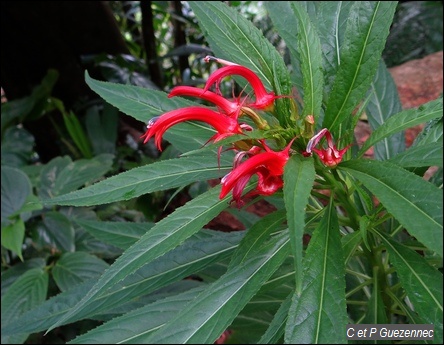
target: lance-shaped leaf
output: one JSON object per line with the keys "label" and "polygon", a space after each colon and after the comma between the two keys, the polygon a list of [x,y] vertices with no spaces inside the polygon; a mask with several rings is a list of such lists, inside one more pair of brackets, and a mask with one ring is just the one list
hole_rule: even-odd
{"label": "lance-shaped leaf", "polygon": [[394,266],[404,288],[416,312],[425,322],[435,326],[435,343],[442,343],[443,339],[443,276],[439,271],[428,264],[424,257],[405,246],[381,234],[379,234],[385,245],[390,255],[389,257],[391,262]]}
{"label": "lance-shaped leaf", "polygon": [[142,344],[147,343],[146,340],[152,333],[160,328],[177,314],[206,287],[202,286],[190,290],[175,296],[165,298],[153,303],[116,318],[96,328],[89,332],[74,339],[68,344]]}
{"label": "lance-shaped leaf", "polygon": [[[244,231],[228,233],[206,230],[198,233],[186,240],[183,244],[144,266],[103,294],[93,300],[85,311],[78,314],[73,320],[79,320],[83,318],[90,318],[122,305],[174,282],[196,273],[207,267],[212,267],[215,262],[220,262],[227,259],[232,253],[244,235]],[[77,305],[93,286],[96,280],[94,279],[81,284],[73,288],[68,292],[62,293],[45,302],[42,306],[23,315],[18,323],[10,324],[2,330],[2,334],[14,334],[25,331],[31,333],[47,329]],[[278,278],[277,283],[281,282]]]}
{"label": "lance-shaped leaf", "polygon": [[390,159],[390,162],[405,168],[410,167],[416,167],[443,166],[443,141],[442,136],[437,142],[414,146]]}
{"label": "lance-shaped leaf", "polygon": [[[370,86],[369,95],[370,97],[366,108],[366,112],[369,123],[373,131],[383,124],[389,117],[402,111],[402,108],[397,89],[392,77],[381,58],[377,72]],[[402,132],[385,138],[376,144],[374,150],[375,158],[379,160],[386,160],[391,158],[400,152],[404,151],[405,145],[404,133]]]}
{"label": "lance-shaped leaf", "polygon": [[[199,21],[200,26],[213,51],[218,57],[223,58],[252,69],[260,78],[267,88],[273,87],[275,92],[280,91],[280,94],[291,95],[291,84],[288,70],[280,54],[264,36],[262,32],[243,16],[234,9],[221,2],[206,2],[190,1],[189,3]],[[282,99],[275,102],[285,102],[289,100]],[[281,114],[283,120],[289,114]],[[279,85],[275,86],[273,81],[277,81]]]}
{"label": "lance-shaped leaf", "polygon": [[104,242],[115,246],[122,249],[126,249],[136,242],[150,229],[154,226],[154,223],[145,222],[141,223],[125,222],[109,222],[80,219],[75,219],[73,220],[94,237]]}
{"label": "lance-shaped leaf", "polygon": [[147,193],[179,187],[197,181],[206,180],[220,177],[227,173],[232,167],[232,162],[223,159],[219,167],[216,156],[190,156],[180,158],[161,161],[127,171],[111,177],[83,189],[45,201],[46,205],[58,205],[87,206],[96,205],[131,199]]}
{"label": "lance-shaped leaf", "polygon": [[322,56],[321,46],[319,36],[317,31],[304,8],[297,2],[292,2],[291,6],[298,21],[298,38],[300,62],[304,88],[304,103],[303,116],[313,115],[316,121],[318,119],[321,111],[323,92]]}
{"label": "lance-shaped leaf", "polygon": [[48,331],[69,320],[74,317],[80,312],[87,308],[92,299],[98,297],[121,280],[133,273],[139,268],[171,250],[180,244],[186,239],[198,231],[224,209],[228,206],[228,198],[219,199],[220,187],[218,186],[192,200],[159,222],[146,234],[142,238],[126,251],[115,262],[101,277],[96,284],[75,308],[74,308],[51,327]]}
{"label": "lance-shaped leaf", "polygon": [[303,238],[305,226],[305,211],[309,196],[312,189],[316,174],[314,168],[313,159],[307,159],[297,155],[293,155],[286,164],[284,171],[284,199],[287,212],[287,216],[295,268],[296,289],[297,293],[301,293],[302,279]]}
{"label": "lance-shaped leaf", "polygon": [[378,66],[396,7],[396,2],[370,1],[357,1],[351,7],[344,39],[340,54],[341,63],[339,67],[331,93],[329,97],[322,127],[328,128],[336,139],[341,137],[340,126],[345,124],[343,130],[348,128],[354,110],[366,93]]}
{"label": "lance-shaped leaf", "polygon": [[376,143],[398,132],[416,125],[424,123],[442,116],[443,110],[443,100],[441,98],[427,103],[421,106],[417,109],[409,109],[396,114],[387,119],[381,126],[376,129],[364,143],[357,155],[359,158],[372,146]]}
{"label": "lance-shaped leaf", "polygon": [[304,272],[302,290],[300,294],[295,292],[290,309],[285,334],[285,342],[290,344],[307,343],[313,344],[324,343],[346,343],[346,335],[344,330],[348,320],[345,297],[345,269],[338,220],[334,205],[331,201],[326,209],[321,221],[315,230],[308,246],[304,260]]}
{"label": "lance-shaped leaf", "polygon": [[[106,101],[117,108],[124,113],[131,116],[140,121],[146,123],[152,118],[160,115],[168,111],[197,104],[179,97],[168,98],[167,93],[159,91],[129,85],[125,85],[99,81],[91,78],[86,71],[85,76],[86,82],[90,88]],[[201,124],[189,123],[181,123],[168,130],[164,137],[168,141],[180,152],[186,152],[192,150],[197,149],[206,143],[210,137],[214,134],[214,130]]]}
{"label": "lance-shaped leaf", "polygon": [[368,303],[367,310],[365,317],[362,323],[369,324],[387,324],[387,316],[384,303],[382,299],[381,292],[381,288],[379,283],[378,274],[379,267],[374,265],[373,270],[373,278],[372,293],[370,299]]}
{"label": "lance-shaped leaf", "polygon": [[291,305],[292,299],[294,292],[291,292],[282,304],[276,313],[266,332],[263,335],[257,344],[273,344],[277,343],[284,335],[286,322],[288,317],[288,313]]}
{"label": "lance-shaped leaf", "polygon": [[354,2],[350,1],[321,1],[318,10],[318,19],[316,23],[320,38],[322,50],[323,60],[322,64],[325,84],[324,89],[324,93],[325,101],[327,101],[333,85],[338,68],[341,64],[340,55],[340,49],[343,43],[347,20],[349,15],[351,6]]}
{"label": "lance-shaped leaf", "polygon": [[[231,323],[236,316],[272,274],[282,263],[289,253],[289,246],[288,233],[284,232],[279,235],[273,237],[258,248],[253,248],[240,264],[227,271],[221,278],[211,284],[209,288],[196,297],[195,301],[182,310],[177,316],[149,338],[148,342],[157,344],[164,343],[168,344],[181,343],[213,343]],[[189,318],[190,314],[194,317]]]}
{"label": "lance-shaped leaf", "polygon": [[387,210],[408,230],[410,234],[416,238],[430,249],[434,251],[442,257],[443,253],[443,216],[442,211],[443,207],[442,190],[418,176],[399,167],[391,163],[372,160],[352,160],[339,164],[340,169],[345,171],[363,183],[381,202]]}

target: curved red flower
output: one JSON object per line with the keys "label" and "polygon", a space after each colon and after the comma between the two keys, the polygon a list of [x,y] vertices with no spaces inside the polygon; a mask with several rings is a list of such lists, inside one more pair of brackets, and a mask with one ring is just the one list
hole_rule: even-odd
{"label": "curved red flower", "polygon": [[[336,167],[342,160],[344,153],[349,149],[350,145],[340,150],[339,151],[333,141],[333,138],[330,132],[325,127],[322,130],[310,139],[307,145],[305,155],[310,155],[312,151],[316,153],[324,164],[329,167]],[[315,147],[324,136],[326,137],[327,141],[327,148],[317,149]]]}
{"label": "curved red flower", "polygon": [[251,85],[255,94],[255,102],[247,104],[247,106],[263,110],[272,110],[274,106],[274,99],[281,97],[275,95],[274,92],[267,92],[261,80],[253,71],[246,67],[239,65],[228,65],[220,68],[211,74],[208,79],[204,89],[206,92],[215,82],[217,87],[218,87],[222,79],[227,76],[232,75],[239,75],[246,79]]}
{"label": "curved red flower", "polygon": [[276,152],[272,150],[262,141],[265,151],[255,154],[242,163],[236,164],[233,170],[221,179],[222,187],[220,194],[220,198],[224,197],[232,190],[233,199],[239,207],[243,204],[241,199],[243,190],[251,177],[256,173],[258,176],[258,182],[256,188],[248,195],[271,195],[284,185],[282,177],[284,171],[284,167],[289,158],[289,151],[293,141],[292,140],[284,150]]}
{"label": "curved red flower", "polygon": [[217,94],[211,91],[202,89],[196,87],[184,86],[177,86],[172,89],[168,96],[170,98],[176,96],[188,96],[197,97],[202,99],[213,103],[227,115],[236,119],[238,118],[240,111],[242,106],[240,102],[232,102]]}
{"label": "curved red flower", "polygon": [[217,132],[210,140],[217,141],[234,134],[243,134],[242,129],[236,120],[228,116],[203,107],[187,107],[168,112],[156,118],[151,119],[148,124],[146,133],[142,136],[145,144],[151,137],[155,136],[155,144],[160,151],[162,150],[161,143],[163,134],[172,126],[181,122],[188,121],[199,121],[207,123],[213,127]]}

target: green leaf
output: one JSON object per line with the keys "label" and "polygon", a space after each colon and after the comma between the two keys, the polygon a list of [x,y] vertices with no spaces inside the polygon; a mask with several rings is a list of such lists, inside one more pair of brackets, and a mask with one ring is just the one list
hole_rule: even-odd
{"label": "green leaf", "polygon": [[98,327],[83,335],[79,336],[68,344],[145,344],[149,336],[161,327],[176,315],[190,302],[195,299],[198,294],[202,292],[205,286],[201,286],[190,290],[177,295],[160,300],[116,318]]}
{"label": "green leaf", "polygon": [[96,155],[104,153],[114,154],[116,150],[116,143],[119,120],[118,119],[119,115],[118,110],[109,104],[105,103],[103,107],[103,113],[100,114],[98,106],[90,107],[87,111],[85,120],[88,136],[91,142],[94,154]]}
{"label": "green leaf", "polygon": [[7,249],[12,251],[18,255],[21,261],[23,261],[22,251],[22,247],[25,233],[25,225],[22,219],[18,219],[14,222],[6,226],[1,229],[1,245]]}
{"label": "green leaf", "polygon": [[328,98],[334,83],[338,68],[341,65],[340,54],[341,47],[343,43],[347,20],[349,15],[351,6],[354,3],[351,1],[321,1],[318,10],[318,19],[315,23],[319,33],[323,57],[323,70],[325,87],[324,85],[324,96],[326,102]]}
{"label": "green leaf", "polygon": [[418,167],[443,166],[443,138],[441,137],[437,142],[414,146],[390,159],[390,162],[405,168],[410,167]]}
{"label": "green leaf", "polygon": [[[94,80],[85,72],[85,78],[86,82],[90,88],[106,101],[117,108],[124,113],[142,122],[146,123],[153,117],[158,116],[166,112],[180,108],[197,104],[179,97],[168,98],[167,93],[129,85],[116,84]],[[194,123],[181,123],[171,128],[165,133],[164,138],[170,142],[175,148],[181,152],[185,152],[200,148],[214,135],[214,129]]]}
{"label": "green leaf", "polygon": [[66,291],[86,280],[93,278],[98,278],[110,265],[97,257],[84,252],[75,252],[73,253],[64,253],[56,263],[52,270],[53,277],[57,285],[61,291]]}
{"label": "green leaf", "polygon": [[288,161],[285,166],[284,173],[284,199],[287,212],[287,217],[290,235],[292,251],[294,259],[296,286],[296,292],[301,293],[302,275],[303,241],[303,236],[305,228],[305,212],[308,201],[316,175],[313,159],[309,159],[303,158],[298,155],[293,155]]}
{"label": "green leaf", "polygon": [[337,215],[333,202],[329,203],[321,221],[315,230],[309,243],[303,263],[304,270],[302,290],[300,294],[295,292],[293,296],[285,332],[285,342],[290,344],[307,343],[316,344],[321,343],[346,343],[345,327],[348,322],[345,295],[345,269],[343,257],[341,240]]}
{"label": "green leaf", "polygon": [[367,311],[364,320],[361,322],[364,324],[387,324],[388,322],[387,318],[387,314],[384,303],[382,299],[381,292],[381,288],[379,284],[378,271],[381,267],[375,266],[373,268],[373,286],[372,293],[370,299],[368,303]]}
{"label": "green leaf", "polygon": [[[391,75],[387,69],[383,61],[381,60],[376,74],[370,86],[369,94],[370,96],[369,101],[366,107],[366,112],[369,123],[373,131],[379,127],[391,116],[402,111],[402,107],[396,86]],[[405,147],[405,142],[404,133],[402,132],[385,138],[380,142],[375,145],[374,152],[375,158],[379,160],[386,160],[391,158],[400,152],[404,151]]]}
{"label": "green leaf", "polygon": [[33,135],[23,128],[19,127],[11,127],[7,129],[2,137],[1,150],[1,166],[19,167],[23,167],[30,164],[34,146],[35,142]]}
{"label": "green leaf", "polygon": [[71,223],[68,218],[59,212],[55,211],[49,211],[44,214],[43,221],[44,229],[39,229],[40,233],[39,235],[47,241],[54,247],[61,251],[67,252],[71,252],[75,250],[75,234],[74,229]]}
{"label": "green leaf", "polygon": [[38,195],[43,199],[52,198],[58,195],[67,193],[73,191],[86,184],[94,181],[101,177],[111,169],[113,161],[113,155],[107,154],[103,154],[90,159],[82,159],[72,162],[68,156],[61,157],[57,157],[50,161],[41,172],[41,188]]}
{"label": "green leaf", "polygon": [[136,242],[149,230],[154,226],[154,223],[150,223],[146,222],[142,223],[124,222],[110,222],[87,220],[78,218],[73,220],[89,233],[98,239],[106,243],[113,245],[122,249],[126,249]]}
{"label": "green leaf", "polygon": [[2,166],[1,169],[1,221],[2,227],[10,222],[8,218],[22,208],[29,195],[32,193],[31,184],[27,175],[17,168]]}
{"label": "green leaf", "polygon": [[290,1],[278,1],[272,2],[268,1],[263,3],[267,10],[275,28],[285,43],[291,54],[291,59],[293,72],[291,75],[291,80],[293,84],[297,89],[299,93],[303,94],[302,74],[301,70],[299,52],[299,48],[297,35],[298,31],[296,25],[298,23],[293,10]]}
{"label": "green leaf", "polygon": [[442,116],[443,109],[442,98],[426,103],[417,109],[409,109],[398,113],[392,116],[385,121],[384,124],[377,128],[364,143],[357,155],[357,157],[361,157],[368,149],[376,143],[400,131]]}
{"label": "green leaf", "polygon": [[[264,36],[262,32],[246,19],[237,11],[221,2],[206,2],[190,1],[189,3],[199,22],[201,28],[212,49],[217,56],[234,62],[249,68],[253,70],[259,77],[267,88],[273,87],[274,91],[280,94],[291,95],[291,87],[289,73],[285,64],[280,54]],[[284,124],[289,114],[278,114],[279,122]],[[274,85],[276,79],[279,85]]]}
{"label": "green leaf", "polygon": [[[328,128],[336,138],[341,138],[343,131],[347,130],[354,110],[366,93],[372,81],[382,54],[396,7],[397,2],[369,1],[357,1],[351,7],[344,39],[340,54],[340,64],[326,108],[325,115],[322,127]],[[342,124],[343,130],[339,130]]]}
{"label": "green leaf", "polygon": [[435,326],[435,343],[442,343],[443,339],[443,274],[428,264],[424,257],[414,251],[403,245],[398,243],[382,234],[378,233],[385,244],[390,255],[389,259],[394,266],[404,288],[415,310],[424,321]]}
{"label": "green leaf", "polygon": [[[48,286],[48,274],[46,270],[39,268],[31,268],[13,283],[8,290],[3,296],[1,301],[2,305],[1,312],[2,326],[13,323],[25,312],[41,304],[46,298]],[[24,342],[27,338],[29,334],[20,332],[22,333],[10,336],[6,335],[2,332],[1,343],[4,344],[19,344]]]}
{"label": "green leaf", "polygon": [[91,145],[87,137],[84,129],[80,122],[76,116],[73,112],[65,112],[62,106],[63,111],[62,111],[64,123],[67,130],[72,139],[84,157],[89,159],[93,156],[92,152]]}
{"label": "green leaf", "polygon": [[123,254],[102,276],[97,283],[82,300],[80,303],[51,327],[48,331],[69,320],[85,309],[94,297],[98,297],[107,290],[126,277],[138,269],[182,243],[183,241],[195,233],[223,210],[227,206],[228,196],[220,200],[218,196],[220,192],[220,185],[194,199],[178,209],[167,217],[158,222],[153,228]]}
{"label": "green leaf", "polygon": [[161,161],[137,168],[132,169],[80,190],[45,201],[46,205],[60,205],[87,206],[96,205],[131,199],[147,193],[161,190],[165,190],[185,185],[197,181],[221,177],[232,169],[232,161],[226,160],[221,160],[221,165],[217,166],[217,157],[207,156],[193,156]]}
{"label": "green leaf", "polygon": [[274,317],[267,330],[263,335],[257,344],[277,344],[284,334],[286,322],[288,317],[288,313],[291,305],[292,297],[294,293],[293,291],[285,300],[281,305]]}
{"label": "green leaf", "polygon": [[15,281],[22,275],[29,270],[33,268],[39,268],[43,269],[46,264],[44,258],[33,258],[21,263],[18,263],[6,269],[1,271],[1,296],[5,295],[4,294]]}
{"label": "green leaf", "polygon": [[303,116],[313,115],[317,123],[321,110],[323,94],[323,82],[321,46],[319,36],[317,31],[304,8],[297,2],[292,2],[291,6],[298,21],[298,38],[300,61],[304,87],[304,103]]}
{"label": "green leaf", "polygon": [[265,216],[253,225],[247,232],[236,251],[232,256],[228,269],[235,267],[241,264],[249,254],[252,249],[259,246],[268,240],[272,234],[284,228],[283,225],[285,221],[285,214],[284,210],[279,210]]}
{"label": "green leaf", "polygon": [[[173,282],[178,281],[198,272],[207,267],[213,267],[214,263],[226,260],[232,253],[244,235],[244,231],[229,233],[206,230],[195,234],[178,247],[148,263],[127,277],[103,294],[93,300],[85,311],[77,315],[74,320],[90,317],[105,312],[110,309],[122,305],[165,286]],[[24,331],[35,332],[47,329],[77,305],[93,286],[96,280],[90,280],[52,298],[39,308],[28,313],[22,317],[20,323],[2,330],[2,334],[13,334]]]}
{"label": "green leaf", "polygon": [[[188,305],[161,329],[153,334],[147,341],[156,344],[165,343],[169,344],[180,343],[213,343],[231,323],[237,315],[257,291],[260,287],[282,263],[289,253],[289,245],[288,234],[284,232],[264,243],[258,248],[254,248],[239,265],[229,270],[219,279],[210,285],[206,290],[196,297],[194,303]],[[187,322],[182,321],[190,315],[194,317]]]}
{"label": "green leaf", "polygon": [[338,167],[362,182],[381,202],[387,210],[408,230],[410,234],[416,238],[430,249],[434,251],[442,257],[443,253],[443,216],[442,211],[443,207],[442,190],[418,176],[388,162],[384,162],[369,160],[354,160],[341,163]]}

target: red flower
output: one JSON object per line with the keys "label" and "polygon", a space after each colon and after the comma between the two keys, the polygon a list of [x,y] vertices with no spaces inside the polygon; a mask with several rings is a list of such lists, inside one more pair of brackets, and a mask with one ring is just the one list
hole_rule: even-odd
{"label": "red flower", "polygon": [[289,151],[293,141],[291,141],[285,149],[279,152],[272,151],[262,140],[265,152],[257,153],[257,147],[252,148],[247,154],[252,156],[242,163],[238,164],[238,161],[235,161],[234,168],[231,172],[224,176],[221,181],[222,185],[220,196],[221,199],[227,195],[232,189],[233,200],[237,203],[238,207],[242,206],[243,202],[241,200],[242,192],[252,175],[258,174],[258,183],[255,189],[248,195],[271,195],[284,185],[282,177],[284,171],[284,167],[289,158]]}
{"label": "red flower", "polygon": [[163,134],[172,126],[181,122],[194,120],[205,122],[212,126],[217,132],[210,140],[217,141],[234,134],[243,134],[242,129],[236,120],[225,115],[203,107],[188,107],[171,111],[150,120],[147,126],[147,131],[142,137],[145,143],[153,136],[155,136],[155,143],[158,149],[161,151],[161,142]]}
{"label": "red flower", "polygon": [[240,102],[232,102],[217,94],[213,92],[204,90],[196,87],[184,86],[177,86],[172,89],[168,96],[170,98],[176,96],[191,96],[200,98],[208,101],[213,103],[227,115],[236,119],[238,118],[240,111],[242,106]]}
{"label": "red flower", "polygon": [[274,92],[267,92],[262,82],[258,76],[251,70],[246,67],[238,65],[231,65],[222,67],[217,70],[210,75],[204,88],[205,91],[209,89],[215,82],[217,87],[218,87],[222,79],[227,76],[232,75],[239,75],[245,78],[251,85],[255,94],[256,99],[254,103],[247,104],[247,106],[262,110],[272,110],[274,106],[274,100],[280,96],[275,96]]}
{"label": "red flower", "polygon": [[[342,157],[351,145],[348,146],[340,150],[337,149],[335,144],[333,143],[333,139],[331,134],[325,127],[317,134],[310,139],[307,145],[306,152],[304,155],[310,155],[313,150],[316,153],[324,164],[329,167],[335,167],[342,161]],[[326,137],[328,148],[316,149],[315,147],[324,136]]]}

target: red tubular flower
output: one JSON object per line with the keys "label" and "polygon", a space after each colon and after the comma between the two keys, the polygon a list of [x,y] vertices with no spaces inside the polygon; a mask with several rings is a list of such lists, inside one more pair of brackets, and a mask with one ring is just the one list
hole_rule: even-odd
{"label": "red tubular flower", "polygon": [[[307,145],[306,152],[309,156],[313,150],[319,157],[324,164],[329,167],[335,167],[342,161],[342,157],[351,145],[348,146],[340,150],[338,150],[333,142],[332,136],[328,129],[324,128],[317,134],[311,138]],[[328,148],[316,149],[315,147],[324,136],[326,136]]]}
{"label": "red tubular flower", "polygon": [[274,92],[267,92],[262,82],[258,76],[251,70],[246,67],[238,65],[231,65],[222,67],[217,70],[210,75],[204,88],[206,92],[215,82],[216,84],[217,88],[223,78],[230,75],[239,75],[246,79],[251,85],[254,91],[256,99],[254,103],[247,104],[247,106],[262,110],[272,110],[274,105],[274,100],[280,96],[275,96]]}
{"label": "red tubular flower", "polygon": [[234,134],[243,134],[242,129],[236,120],[225,115],[206,108],[198,107],[189,107],[175,110],[166,113],[156,118],[151,119],[148,124],[146,133],[142,137],[145,143],[153,136],[155,136],[155,143],[158,149],[161,151],[161,142],[163,134],[172,126],[181,122],[188,121],[200,121],[205,122],[212,126],[217,132],[210,140],[217,141]]}
{"label": "red tubular flower", "polygon": [[284,185],[282,177],[284,171],[284,167],[289,158],[289,151],[293,141],[291,141],[285,149],[279,152],[272,151],[263,141],[263,145],[266,151],[259,153],[253,148],[252,152],[253,156],[240,164],[235,163],[235,168],[221,179],[222,187],[220,194],[221,199],[227,195],[232,190],[233,199],[239,207],[244,203],[241,200],[242,192],[252,175],[258,174],[258,183],[255,189],[248,195],[271,195]]}
{"label": "red tubular flower", "polygon": [[242,105],[238,102],[231,102],[223,97],[213,92],[204,90],[196,87],[184,86],[177,86],[172,89],[168,96],[170,98],[176,96],[188,96],[197,97],[202,99],[213,103],[227,115],[236,119],[238,118],[240,111]]}

